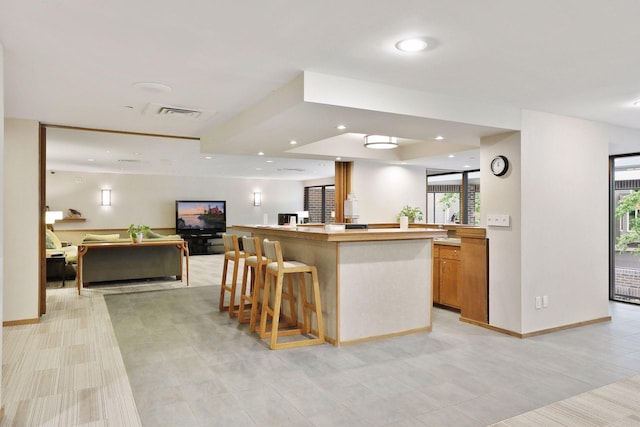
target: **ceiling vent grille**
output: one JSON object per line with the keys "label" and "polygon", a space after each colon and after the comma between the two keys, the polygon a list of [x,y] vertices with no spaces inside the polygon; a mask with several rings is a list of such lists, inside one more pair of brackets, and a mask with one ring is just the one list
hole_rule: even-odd
{"label": "ceiling vent grille", "polygon": [[162,107],[158,110],[157,115],[164,116],[178,117],[195,119],[199,117],[202,113],[201,111],[174,107]]}
{"label": "ceiling vent grille", "polygon": [[155,103],[149,103],[143,111],[143,115],[158,117],[170,117],[196,120],[206,120],[216,112],[193,108],[167,105],[163,105]]}

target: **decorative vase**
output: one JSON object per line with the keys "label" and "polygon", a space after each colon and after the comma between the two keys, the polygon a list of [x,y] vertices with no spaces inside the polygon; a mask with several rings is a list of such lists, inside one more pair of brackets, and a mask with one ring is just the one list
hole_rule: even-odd
{"label": "decorative vase", "polygon": [[143,233],[136,233],[133,238],[134,243],[141,243],[143,239]]}
{"label": "decorative vase", "polygon": [[399,217],[400,223],[400,229],[408,229],[409,220],[408,216],[401,216]]}

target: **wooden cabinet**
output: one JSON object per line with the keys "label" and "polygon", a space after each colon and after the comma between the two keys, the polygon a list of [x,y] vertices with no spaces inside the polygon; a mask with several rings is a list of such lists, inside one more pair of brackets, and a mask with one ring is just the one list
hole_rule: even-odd
{"label": "wooden cabinet", "polygon": [[459,309],[460,305],[459,287],[461,274],[461,250],[458,246],[440,245],[435,244],[434,247],[434,265],[433,288],[433,301],[435,303]]}

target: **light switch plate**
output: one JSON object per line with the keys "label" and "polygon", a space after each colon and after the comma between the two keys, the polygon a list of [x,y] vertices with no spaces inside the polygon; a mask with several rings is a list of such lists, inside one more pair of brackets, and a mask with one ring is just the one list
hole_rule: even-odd
{"label": "light switch plate", "polygon": [[491,215],[487,215],[487,226],[502,227],[509,227],[510,225],[510,216],[506,214],[489,214]]}

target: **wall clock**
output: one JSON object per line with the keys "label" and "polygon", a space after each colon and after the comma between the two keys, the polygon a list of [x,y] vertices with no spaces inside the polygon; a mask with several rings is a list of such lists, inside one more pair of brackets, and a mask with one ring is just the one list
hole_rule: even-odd
{"label": "wall clock", "polygon": [[509,164],[508,160],[504,155],[499,155],[494,157],[490,164],[491,172],[496,176],[502,176],[506,174],[508,170]]}

